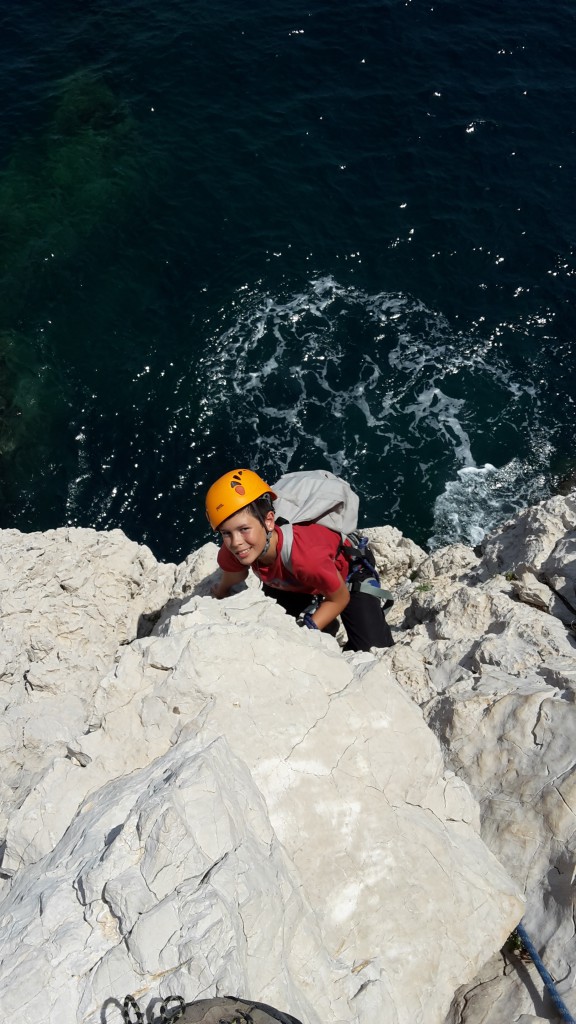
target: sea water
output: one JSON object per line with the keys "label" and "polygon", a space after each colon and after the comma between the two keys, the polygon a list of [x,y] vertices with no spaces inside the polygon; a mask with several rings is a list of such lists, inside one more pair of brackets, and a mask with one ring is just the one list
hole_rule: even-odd
{"label": "sea water", "polygon": [[0,525],[28,531],[66,525],[120,528],[164,559],[178,560],[210,535],[203,513],[204,490],[227,468],[249,465],[271,481],[288,469],[325,467],[345,476],[360,494],[363,524],[391,523],[427,547],[457,541],[474,544],[517,509],[547,496],[576,469],[574,452],[575,104],[572,45],[576,19],[572,2],[361,1],[351,4],[213,0],[90,4],[87,8],[25,0],[2,7],[0,81],[4,102],[0,117],[0,449],[2,457]]}

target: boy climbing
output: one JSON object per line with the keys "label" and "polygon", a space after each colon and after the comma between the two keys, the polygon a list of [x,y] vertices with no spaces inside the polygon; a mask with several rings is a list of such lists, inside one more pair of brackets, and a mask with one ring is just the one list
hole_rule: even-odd
{"label": "boy climbing", "polygon": [[[226,598],[235,585],[245,580],[250,568],[262,582],[264,593],[273,598],[302,625],[335,634],[339,615],[347,632],[346,650],[368,650],[372,647],[388,647],[394,643],[383,613],[377,575],[372,554],[364,543],[360,551],[334,530],[315,522],[290,525],[292,544],[288,558],[282,526],[275,522],[274,502],[279,495],[250,469],[239,469],[224,474],[209,489],[206,499],[206,514],[213,529],[220,532],[223,543],[217,559],[222,573],[211,594],[218,599]],[[307,474],[292,474],[303,477]]]}

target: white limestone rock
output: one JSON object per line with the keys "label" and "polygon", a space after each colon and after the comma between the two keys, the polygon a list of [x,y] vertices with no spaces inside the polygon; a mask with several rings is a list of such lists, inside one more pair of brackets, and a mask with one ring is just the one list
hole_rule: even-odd
{"label": "white limestone rock", "polygon": [[[550,996],[544,987],[537,970],[530,960],[516,954],[506,947],[502,952],[490,958],[478,976],[472,988],[465,987],[457,993],[445,1024],[483,1024],[487,1021],[499,1022],[512,1021],[516,1024],[544,1024],[551,1021],[555,1024],[560,1018]],[[530,1007],[530,1012],[520,1012],[523,1006]]]}
{"label": "white limestone rock", "polygon": [[[177,566],[172,598],[165,604],[156,627],[160,629],[165,621],[178,615],[185,605],[188,598],[192,596],[210,596],[212,588],[219,580],[221,573],[217,563],[218,546],[213,543],[208,543],[188,556],[184,562]],[[262,589],[258,578],[251,572],[245,582],[235,585],[230,594],[239,593],[248,589],[255,590]]]}
{"label": "white limestone rock", "polygon": [[69,746],[73,748],[91,716],[92,699],[100,680],[113,663],[119,646],[150,630],[149,621],[167,601],[174,583],[175,567],[157,563],[149,549],[129,541],[119,529],[104,534],[94,530],[69,528],[25,535],[16,530],[3,530],[0,551],[0,697],[3,701],[3,718],[0,730],[0,750],[2,754],[2,798],[0,812],[0,838],[4,833],[12,813],[56,757],[66,757]]}
{"label": "white limestone rock", "polygon": [[410,577],[426,557],[426,552],[408,538],[404,537],[398,529],[389,526],[362,529],[360,533],[368,537],[371,549],[374,554],[377,568],[382,577],[384,585],[389,589],[396,586],[405,579]]}
{"label": "white limestone rock", "polygon": [[233,757],[224,737],[207,742],[194,738],[178,744],[148,766],[103,786],[84,802],[54,851],[19,873],[0,906],[3,969],[0,973],[0,1001],[5,1019],[40,1024],[101,1024],[103,1011],[109,1024],[122,1021],[118,1001],[128,992],[137,993],[145,1006],[151,996],[179,994],[189,1001],[219,992],[260,993],[313,1024],[320,1024],[319,1010],[330,999],[335,1009],[346,1004],[347,972],[321,948],[318,926],[271,827],[264,803],[242,761]]}
{"label": "white limestone rock", "polygon": [[191,552],[184,561],[176,569],[175,581],[173,593],[174,598],[185,598],[193,595],[208,596],[211,588],[218,578],[219,572],[217,562],[218,546],[214,543],[207,543],[195,551]]}
{"label": "white limestone rock", "polygon": [[[417,704],[423,705],[436,694],[438,688],[430,671],[430,666],[410,641],[401,635],[391,649],[377,655],[385,661],[388,669],[404,690]],[[445,689],[447,680],[442,678],[439,688]]]}
{"label": "white limestone rock", "polygon": [[576,494],[572,493],[564,498],[558,496],[527,510],[483,543],[483,557],[480,568],[485,578],[497,572],[507,574],[512,580],[519,580],[514,585],[519,598],[551,612],[569,626],[576,622]]}
{"label": "white limestone rock", "polygon": [[[183,990],[188,998],[227,988],[284,1007],[310,1024],[329,1021],[363,1024],[383,1016],[399,1024],[421,1018],[441,1023],[456,987],[478,971],[487,954],[497,949],[523,912],[517,891],[478,837],[478,808],[459,778],[444,770],[439,747],[415,705],[403,693],[381,660],[367,654],[343,657],[332,638],[302,630],[259,591],[246,590],[224,602],[194,596],[158,623],[155,634],[126,646],[95,694],[93,731],[75,740],[86,767],[69,757],[57,759],[11,819],[4,862],[16,875],[0,906],[0,917],[8,931],[7,975],[21,962],[19,978],[29,977],[30,996],[19,1017],[24,1024],[44,1024],[37,980],[45,974],[46,929],[34,932],[21,923],[13,933],[13,916],[25,892],[54,908],[58,952],[51,951],[51,1020],[96,1022],[97,1001],[131,988],[151,993]],[[107,811],[106,826],[96,821],[113,791],[124,808],[124,784],[142,814],[149,801],[138,781],[189,743],[208,751],[225,739],[233,757],[244,763],[265,800],[272,828],[293,866],[291,875],[314,916],[306,920],[307,945],[287,931],[285,944],[273,945],[280,918],[291,912],[276,893],[278,909],[262,908],[248,932],[262,931],[257,974],[235,953],[238,924],[223,925],[221,904],[201,914],[190,908],[191,891],[185,879],[211,869],[198,861],[195,838],[161,809],[145,839],[144,857],[132,840],[126,848],[117,829],[128,816]],[[183,921],[201,919],[199,934],[208,913],[211,956],[198,967]],[[61,863],[64,877],[70,878],[70,856],[82,859],[74,889],[40,894]],[[231,768],[217,787],[225,804],[244,799],[237,791],[242,772]],[[85,840],[76,831],[88,813],[97,817]],[[237,885],[238,866],[230,859],[231,886]],[[70,948],[61,949],[60,914]],[[289,959],[289,984],[277,965]],[[191,796],[189,823],[196,821],[195,800]],[[223,887],[227,906],[236,899]]]}
{"label": "white limestone rock", "polygon": [[[397,678],[423,706],[428,721],[442,742],[450,767],[469,784],[480,802],[483,838],[521,886],[527,897],[526,925],[574,1013],[576,998],[573,882],[576,863],[576,637],[566,626],[565,608],[540,581],[542,573],[570,599],[574,583],[574,496],[569,499],[556,498],[528,511],[489,540],[478,569],[457,578],[440,565],[440,576],[428,575],[426,561],[418,568],[418,577],[430,578],[431,588],[423,592],[417,579],[404,591],[407,604],[405,623],[413,627],[387,659],[399,669]],[[503,1019],[515,1019],[520,1012],[545,1016],[551,1012],[540,985],[519,987],[500,957],[491,981],[480,975],[471,988],[464,988],[455,1020],[500,1024]]]}
{"label": "white limestone rock", "polygon": [[[396,592],[396,603],[392,611],[387,617],[390,622],[401,629],[410,629],[435,617],[444,596],[452,595],[456,588],[455,584],[460,584],[462,589],[467,590],[479,582],[478,575],[479,559],[472,550],[462,545],[438,549],[421,561],[409,580],[402,581]],[[402,633],[394,635],[402,641]]]}
{"label": "white limestone rock", "polygon": [[479,571],[486,580],[494,571],[507,574],[519,599],[556,615],[569,627],[576,622],[576,495],[572,494],[565,498],[556,497],[527,510],[517,519],[507,524],[484,544],[484,554]]}
{"label": "white limestone rock", "polygon": [[554,497],[536,506],[527,509],[515,519],[506,524],[482,543],[483,554],[482,561],[483,568],[490,574],[512,572],[526,568],[537,574],[551,555],[556,545],[566,534],[576,530],[576,492],[565,497]]}
{"label": "white limestone rock", "polygon": [[[46,545],[46,568],[36,575],[17,547],[28,539],[8,540],[11,561],[1,581],[0,690],[8,710],[0,726],[0,799],[10,810],[4,863],[2,922],[12,922],[16,898],[29,890],[37,899],[58,865],[81,803],[103,815],[102,795],[111,784],[136,784],[160,759],[224,744],[231,764],[242,761],[265,798],[271,833],[303,904],[274,891],[271,919],[278,922],[294,907],[317,945],[265,989],[268,1000],[310,1022],[367,1024],[379,1019],[441,1021],[453,991],[461,985],[452,1020],[500,1024],[502,1020],[554,1019],[536,975],[528,986],[497,951],[523,911],[513,890],[476,837],[480,812],[483,838],[527,896],[526,924],[574,1013],[573,881],[576,862],[575,773],[576,636],[568,629],[575,590],[575,495],[543,503],[485,542],[482,559],[461,545],[426,555],[388,527],[380,537],[377,565],[398,598],[392,616],[397,646],[373,655],[342,656],[330,638],[303,632],[251,584],[230,601],[207,600],[218,549],[208,544],[177,569],[146,562],[133,599],[129,572],[104,567],[114,584],[91,590],[110,537],[94,534],[86,547],[93,562],[77,592],[49,591],[64,547]],[[47,926],[61,914],[62,973],[91,980],[89,997],[73,988],[74,1020],[86,1020],[103,991],[116,994],[116,978],[153,996],[187,984],[189,961],[171,962],[163,981],[150,972],[163,955],[136,925],[129,971],[123,941],[105,947],[99,976],[86,929],[96,927],[76,895],[44,893]],[[190,893],[181,888],[160,912],[149,906],[149,887],[131,869],[145,854],[123,851],[105,883],[111,906],[129,922],[150,912],[160,935],[167,933]],[[41,975],[55,981],[51,1017],[60,1020],[71,990],[59,987],[59,952],[47,955],[36,932],[22,931],[0,973],[8,977],[30,944]],[[218,943],[219,954],[238,971],[238,992],[264,998],[261,986],[248,992],[249,965]],[[154,846],[154,878],[170,881],[172,851],[161,841]],[[419,704],[444,747],[448,770],[415,708],[399,691],[395,681]],[[203,994],[228,982],[203,962]],[[84,841],[87,862],[104,831],[97,826]],[[229,934],[237,933],[235,896],[227,898]],[[186,943],[167,937],[167,956],[182,957]],[[271,956],[270,975],[289,955],[277,945]],[[135,641],[134,622],[147,632],[161,608],[154,634]],[[88,950],[88,965],[74,975],[82,950]],[[261,898],[259,923],[268,920],[267,902]],[[25,669],[39,688],[24,687]],[[242,804],[233,781],[230,801]],[[311,982],[310,965],[323,959]],[[133,790],[130,807],[144,796]],[[480,802],[471,801],[466,781]]]}
{"label": "white limestone rock", "polygon": [[559,540],[551,553],[542,565],[542,577],[552,590],[553,594],[551,610],[568,625],[573,627],[576,623],[576,530],[572,530],[569,534]]}
{"label": "white limestone rock", "polygon": [[543,583],[539,582],[537,578],[530,572],[524,571],[512,580],[512,588],[513,592],[519,601],[533,606],[547,612],[552,611],[553,597],[550,591],[550,587]]}
{"label": "white limestone rock", "polygon": [[419,563],[413,577],[415,581],[434,580],[440,577],[454,581],[468,580],[470,573],[478,567],[480,560],[473,550],[462,544],[457,544],[436,549]]}

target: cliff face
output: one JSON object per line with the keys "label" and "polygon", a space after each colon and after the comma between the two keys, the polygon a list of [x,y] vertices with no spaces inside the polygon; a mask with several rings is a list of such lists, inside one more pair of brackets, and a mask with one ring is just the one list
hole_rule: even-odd
{"label": "cliff face", "polygon": [[217,549],[208,544],[179,567],[158,564],[149,551],[115,531],[61,530],[29,535],[3,530],[0,558],[0,692],[4,709],[1,724],[0,1006],[26,1024],[121,1021],[118,999],[133,991],[146,1006],[159,996],[181,993],[188,1001],[230,992],[270,1003],[311,1024],[460,1020],[495,1024],[523,1013],[550,1017],[538,980],[525,984],[526,965],[498,953],[521,915],[571,1006],[574,961],[573,882],[576,848],[575,640],[576,500],[568,495],[532,509],[487,542],[481,558],[462,546],[427,555],[391,527],[370,531],[380,567],[399,597],[390,617],[397,646],[374,654],[343,655],[334,639],[301,629],[253,585],[221,603],[207,597]]}

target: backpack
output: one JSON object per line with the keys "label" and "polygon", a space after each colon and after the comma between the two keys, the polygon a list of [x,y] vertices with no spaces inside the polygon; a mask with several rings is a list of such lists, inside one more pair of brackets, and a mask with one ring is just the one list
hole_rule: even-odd
{"label": "backpack", "polygon": [[[183,1024],[302,1024],[297,1019],[266,1004],[233,997],[217,997],[186,1003],[181,996],[170,996],[159,1006],[158,1017],[154,1017],[156,1024],[170,1024],[179,1020]],[[144,1016],[138,1004],[132,995],[126,995],[123,1002],[122,1014],[126,1024],[144,1024]],[[176,1003],[176,1006],[168,1008],[170,1002]]]}
{"label": "backpack", "polygon": [[348,483],[327,470],[306,470],[285,474],[271,487],[277,496],[274,502],[276,514],[275,523],[282,527],[282,539],[281,560],[287,571],[292,572],[293,525],[322,525],[338,533],[341,539],[340,551],[346,555],[350,570],[346,581],[351,591],[366,593],[381,600],[384,610],[392,606],[394,600],[391,592],[381,589],[372,554],[368,555],[368,541],[356,534],[359,505],[359,499]]}
{"label": "backpack", "polygon": [[271,487],[278,497],[274,502],[276,513],[276,524],[282,527],[283,544],[281,554],[283,564],[290,572],[293,537],[292,525],[316,524],[324,526],[340,534],[342,541],[356,530],[358,517],[359,499],[348,483],[326,470],[295,471],[284,475]]}

